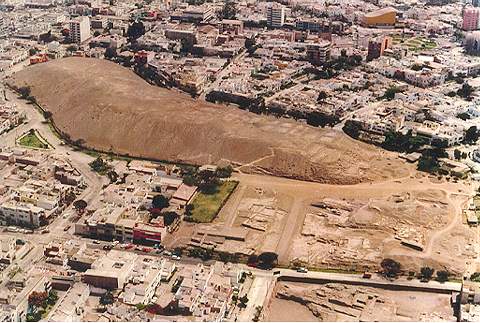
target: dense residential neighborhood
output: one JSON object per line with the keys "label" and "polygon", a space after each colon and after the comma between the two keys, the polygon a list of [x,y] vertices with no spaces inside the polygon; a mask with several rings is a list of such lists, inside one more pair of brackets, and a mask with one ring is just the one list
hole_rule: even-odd
{"label": "dense residential neighborhood", "polygon": [[192,321],[206,322],[237,321],[450,321],[473,322],[480,320],[480,144],[480,0],[289,0],[275,1],[241,0],[1,0],[0,9],[0,320],[5,322]]}

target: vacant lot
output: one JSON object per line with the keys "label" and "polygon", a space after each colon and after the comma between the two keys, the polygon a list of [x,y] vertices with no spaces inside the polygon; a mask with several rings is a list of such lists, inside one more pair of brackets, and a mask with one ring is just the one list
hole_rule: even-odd
{"label": "vacant lot", "polygon": [[198,193],[194,200],[192,204],[193,205],[192,218],[194,222],[204,223],[208,223],[212,221],[216,216],[221,208],[225,203],[228,198],[237,186],[238,182],[234,181],[225,181],[220,185],[215,193],[211,194],[202,193]]}
{"label": "vacant lot", "polygon": [[43,142],[37,135],[35,132],[30,132],[20,138],[18,142],[22,146],[34,148],[39,148],[44,149],[48,148],[48,145]]}
{"label": "vacant lot", "polygon": [[30,86],[32,94],[43,108],[52,113],[53,120],[59,130],[84,146],[108,152],[114,152],[127,155],[200,165],[227,162],[237,166],[243,165],[242,171],[267,173],[273,175],[327,183],[342,184],[377,181],[399,176],[406,173],[406,165],[393,154],[354,140],[337,130],[316,128],[291,120],[261,115],[193,99],[181,93],[149,85],[130,70],[108,61],[88,58],[66,58],[29,67],[17,73],[8,82],[18,87]]}

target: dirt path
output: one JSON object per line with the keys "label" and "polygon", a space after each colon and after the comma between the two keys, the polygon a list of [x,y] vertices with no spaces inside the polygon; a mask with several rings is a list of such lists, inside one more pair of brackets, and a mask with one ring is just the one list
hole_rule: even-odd
{"label": "dirt path", "polygon": [[278,260],[280,264],[288,264],[291,245],[291,243],[293,240],[296,232],[298,232],[302,228],[305,216],[304,207],[304,200],[295,199],[293,203],[292,207],[289,213],[284,222],[284,226],[283,233],[280,238],[276,250],[276,252],[279,256]]}

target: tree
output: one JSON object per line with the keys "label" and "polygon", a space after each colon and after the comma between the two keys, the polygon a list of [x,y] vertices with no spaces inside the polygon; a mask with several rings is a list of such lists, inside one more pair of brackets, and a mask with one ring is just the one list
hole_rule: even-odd
{"label": "tree", "polygon": [[105,51],[104,56],[105,58],[110,59],[117,57],[117,53],[115,48],[111,47],[107,47]]}
{"label": "tree", "polygon": [[87,202],[83,200],[78,200],[74,202],[73,201],[73,205],[76,209],[81,210],[85,209],[87,206]]}
{"label": "tree", "polygon": [[401,270],[401,264],[396,261],[392,259],[388,258],[386,258],[381,262],[382,272],[386,277],[393,278],[397,277]]}
{"label": "tree", "polygon": [[162,214],[162,215],[164,219],[164,224],[167,226],[171,225],[176,219],[178,217],[177,213],[173,212],[169,211],[171,212],[166,212]]}
{"label": "tree", "polygon": [[382,97],[379,98],[381,99],[385,99],[389,101],[393,100],[395,96],[396,93],[401,93],[402,91],[399,87],[393,86],[392,86],[387,89]]}
{"label": "tree", "polygon": [[53,305],[57,302],[58,298],[58,292],[52,289],[48,294],[47,300],[47,304],[49,305]]}
{"label": "tree", "polygon": [[152,204],[153,208],[160,209],[161,209],[165,208],[169,206],[169,200],[164,196],[160,194],[153,197]]}
{"label": "tree", "polygon": [[97,157],[95,160],[90,163],[89,164],[89,165],[93,171],[97,172],[102,174],[107,172],[110,167],[109,166],[101,157]]}
{"label": "tree", "polygon": [[454,152],[454,157],[456,160],[460,160],[462,156],[461,152],[459,151],[461,150],[455,149]]}
{"label": "tree", "polygon": [[339,122],[339,118],[336,116],[331,114],[327,114],[322,112],[316,111],[312,111],[314,112],[309,113],[306,118],[307,124],[313,126],[317,127],[319,126],[323,128],[327,125],[331,126],[332,127]]}
{"label": "tree", "polygon": [[317,98],[317,102],[324,102],[328,97],[327,93],[324,91],[320,91]]}
{"label": "tree", "polygon": [[464,142],[469,143],[474,143],[478,141],[479,137],[479,133],[476,126],[472,126],[466,131],[465,135]]}
{"label": "tree", "polygon": [[185,213],[187,216],[191,216],[192,212],[194,208],[194,205],[192,204],[187,204],[185,207]]}
{"label": "tree", "polygon": [[420,271],[420,277],[423,279],[430,280],[432,278],[434,271],[435,270],[429,267],[422,267]]}
{"label": "tree", "polygon": [[276,263],[278,259],[278,255],[276,253],[272,252],[262,252],[258,257],[258,261],[260,262],[259,267],[262,268],[269,269],[273,268]]}
{"label": "tree", "polygon": [[127,35],[131,40],[135,40],[145,34],[145,27],[141,21],[136,20],[128,27],[127,31]]}
{"label": "tree", "polygon": [[450,273],[448,271],[442,270],[441,271],[437,271],[437,281],[441,282],[445,282],[448,281]]}
{"label": "tree", "polygon": [[240,303],[239,306],[243,308],[245,308],[247,303],[248,303],[249,300],[246,294],[245,295],[241,297],[238,299]]}
{"label": "tree", "polygon": [[34,48],[30,48],[29,51],[29,55],[32,56],[36,54],[37,54],[38,50],[39,49]]}
{"label": "tree", "polygon": [[472,94],[474,90],[472,86],[467,83],[469,82],[464,82],[466,83],[463,83],[461,88],[457,91],[457,95],[458,95],[466,99],[470,97]]}
{"label": "tree", "polygon": [[221,11],[220,12],[220,18],[223,19],[234,20],[236,19],[237,11],[236,5],[234,0],[225,0],[224,5]]}
{"label": "tree", "polygon": [[112,183],[116,183],[118,179],[119,175],[113,170],[111,170],[107,172],[107,176],[109,179],[111,184]]}
{"label": "tree", "polygon": [[183,182],[184,184],[189,186],[193,186],[197,185],[197,182],[195,177],[189,174],[188,174],[183,177]]}
{"label": "tree", "polygon": [[198,172],[197,177],[198,186],[200,191],[207,194],[211,194],[215,192],[219,184],[219,181],[216,175],[216,172],[206,169],[207,170],[202,170]]}
{"label": "tree", "polygon": [[345,123],[345,124],[342,129],[346,134],[355,139],[359,139],[358,138],[362,129],[362,127],[360,123],[354,120],[347,120]]}
{"label": "tree", "polygon": [[44,118],[47,120],[49,120],[52,116],[52,112],[48,111],[44,111],[43,114]]}
{"label": "tree", "polygon": [[28,297],[28,305],[36,309],[40,307],[46,307],[44,306],[48,296],[46,291],[41,292],[33,291]]}
{"label": "tree", "polygon": [[247,37],[245,40],[245,44],[244,42],[245,47],[250,55],[254,53],[256,49],[256,41],[254,37]]}
{"label": "tree", "polygon": [[105,306],[114,303],[114,299],[113,294],[109,291],[107,291],[107,292],[101,295],[100,300],[99,299],[100,304]]}
{"label": "tree", "polygon": [[69,52],[73,52],[78,50],[78,47],[75,45],[70,45],[65,49]]}
{"label": "tree", "polygon": [[31,90],[30,87],[26,86],[18,88],[18,92],[20,93],[20,97],[23,99],[27,99],[30,95],[31,94]]}
{"label": "tree", "polygon": [[233,167],[230,165],[228,165],[224,167],[218,167],[216,171],[216,176],[220,178],[229,178],[231,175],[233,171]]}
{"label": "tree", "polygon": [[456,117],[461,119],[465,121],[469,119],[470,119],[470,115],[466,112],[461,112],[463,113],[458,113],[456,116]]}

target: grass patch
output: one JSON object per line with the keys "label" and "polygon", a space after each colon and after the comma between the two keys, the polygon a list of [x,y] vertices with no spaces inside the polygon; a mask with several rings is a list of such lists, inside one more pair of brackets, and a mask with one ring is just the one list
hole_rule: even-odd
{"label": "grass patch", "polygon": [[192,201],[193,209],[191,215],[193,222],[208,223],[212,221],[216,217],[220,210],[226,202],[237,186],[239,182],[233,181],[226,181],[219,185],[215,193],[212,194],[198,193],[193,202]]}
{"label": "grass patch", "polygon": [[395,44],[401,44],[405,46],[411,51],[416,51],[432,49],[437,47],[437,43],[434,41],[426,38],[420,37],[415,37],[402,39],[401,35],[396,35],[392,37],[394,45]]}
{"label": "grass patch", "polygon": [[50,146],[40,139],[35,132],[30,132],[20,138],[18,142],[22,146],[24,146],[34,148],[46,149]]}

